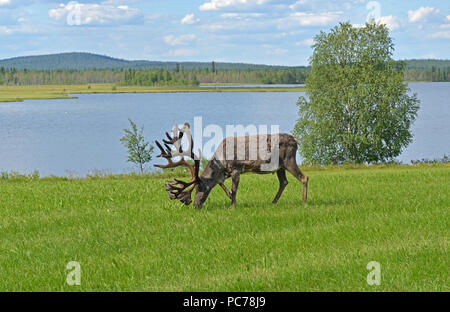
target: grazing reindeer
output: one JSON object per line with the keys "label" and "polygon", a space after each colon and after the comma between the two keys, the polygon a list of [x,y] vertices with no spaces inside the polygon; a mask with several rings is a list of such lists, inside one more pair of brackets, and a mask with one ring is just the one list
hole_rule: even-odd
{"label": "grazing reindeer", "polygon": [[[200,208],[207,198],[212,188],[218,184],[232,201],[230,209],[236,205],[236,196],[241,173],[249,172],[260,173],[276,172],[280,183],[278,191],[272,203],[277,203],[288,183],[285,172],[288,171],[302,183],[302,201],[306,204],[307,194],[308,177],[302,173],[296,162],[297,140],[290,134],[264,135],[259,135],[225,138],[218,147],[214,155],[199,176],[199,172],[201,155],[196,156],[193,151],[193,140],[190,136],[190,125],[186,122],[181,129],[175,127],[172,131],[172,137],[166,132],[167,140],[163,140],[166,149],[157,141],[155,143],[162,152],[156,157],[162,157],[168,160],[168,165],[154,165],[160,168],[172,168],[182,165],[188,167],[192,176],[191,181],[187,182],[176,179],[166,182],[166,191],[171,199],[177,199],[187,205],[192,202],[191,193],[195,188],[194,208]],[[181,140],[185,132],[190,142],[188,151],[182,151]],[[223,183],[228,177],[232,177],[232,188],[231,193]],[[190,157],[194,160],[193,164],[185,161],[184,156]],[[179,161],[173,162],[171,158],[181,156]],[[274,159],[275,165],[271,164]],[[169,145],[173,145],[174,149]]]}

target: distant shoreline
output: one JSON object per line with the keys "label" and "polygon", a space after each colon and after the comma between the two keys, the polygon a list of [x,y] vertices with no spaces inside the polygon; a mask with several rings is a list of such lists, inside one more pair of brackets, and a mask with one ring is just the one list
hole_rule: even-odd
{"label": "distant shoreline", "polygon": [[0,102],[22,102],[23,100],[52,99],[72,99],[77,97],[68,94],[89,94],[108,93],[112,94],[119,93],[180,93],[203,92],[304,92],[306,88],[302,87],[222,87],[215,86],[207,87],[181,87],[173,86],[161,87],[139,86],[122,86],[111,84],[84,84],[82,85],[44,85],[22,86],[0,86]]}

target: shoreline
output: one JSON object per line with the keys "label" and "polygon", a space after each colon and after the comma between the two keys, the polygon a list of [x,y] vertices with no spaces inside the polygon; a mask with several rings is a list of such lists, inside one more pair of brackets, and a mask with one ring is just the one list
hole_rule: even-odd
{"label": "shoreline", "polygon": [[[125,172],[113,172],[107,169],[102,170],[94,169],[85,174],[73,174],[63,175],[51,174],[41,175],[38,169],[27,173],[25,172],[10,171],[0,168],[0,184],[17,181],[38,181],[61,180],[67,181],[70,180],[81,180],[100,179],[111,180],[134,179],[164,179],[178,177],[190,177],[188,173],[184,172],[170,171],[167,172],[159,170],[151,171],[145,171],[142,175],[135,171]],[[450,163],[446,162],[433,162],[429,163],[401,163],[369,164],[360,164],[354,165],[350,164],[334,165],[298,165],[304,172],[326,172],[336,174],[349,171],[367,171],[390,170],[414,170],[428,168],[450,169]]]}
{"label": "shoreline", "polygon": [[110,94],[133,93],[173,93],[228,92],[304,92],[306,87],[212,87],[169,87],[127,86],[119,86],[112,84],[84,84],[82,85],[44,85],[22,86],[0,86],[0,102],[21,102],[25,100],[60,99],[70,99],[79,98],[72,95],[81,94]]}

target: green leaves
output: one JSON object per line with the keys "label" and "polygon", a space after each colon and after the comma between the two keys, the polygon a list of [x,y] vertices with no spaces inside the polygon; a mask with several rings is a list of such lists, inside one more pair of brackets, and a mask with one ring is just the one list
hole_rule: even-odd
{"label": "green leaves", "polygon": [[136,125],[130,118],[129,120],[131,129],[124,129],[125,134],[120,140],[124,146],[128,149],[128,156],[127,161],[137,164],[139,166],[141,174],[143,173],[143,165],[148,162],[152,159],[151,155],[153,152],[154,147],[148,142],[146,142],[143,136],[143,132],[144,126],[139,131]]}
{"label": "green leaves", "polygon": [[394,47],[386,26],[368,22],[363,28],[356,28],[348,23],[342,23],[327,33],[322,32],[315,37],[314,52],[310,60],[311,72],[306,81],[308,100],[302,97],[298,100],[299,118],[293,132],[301,141],[300,152],[307,163],[324,164],[352,162],[357,163],[368,163],[388,161],[399,155],[402,149],[413,140],[410,128],[416,117],[420,102],[415,95],[408,95],[409,90],[403,81],[404,63],[393,61],[392,56]]}

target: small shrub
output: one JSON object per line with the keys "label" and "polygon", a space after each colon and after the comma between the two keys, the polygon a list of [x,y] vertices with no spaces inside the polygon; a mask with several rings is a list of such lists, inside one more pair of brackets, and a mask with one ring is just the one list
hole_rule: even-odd
{"label": "small shrub", "polygon": [[18,172],[14,171],[6,172],[8,171],[1,171],[0,174],[0,180],[4,181],[8,180],[11,181],[25,181],[38,180],[40,177],[39,171],[35,170],[35,171],[29,174],[22,174]]}
{"label": "small shrub", "polygon": [[420,164],[432,164],[441,163],[445,164],[450,163],[450,156],[449,156],[445,154],[444,155],[442,158],[437,158],[433,159],[423,158],[419,160],[411,160],[411,162],[413,165]]}
{"label": "small shrub", "polygon": [[149,162],[152,158],[151,153],[152,155],[154,147],[148,142],[146,141],[143,135],[144,126],[139,130],[134,122],[129,118],[130,129],[124,129],[125,134],[120,140],[125,147],[127,148],[128,152],[128,157],[127,161],[134,163],[139,166],[140,172],[142,175],[144,172],[144,164]]}

